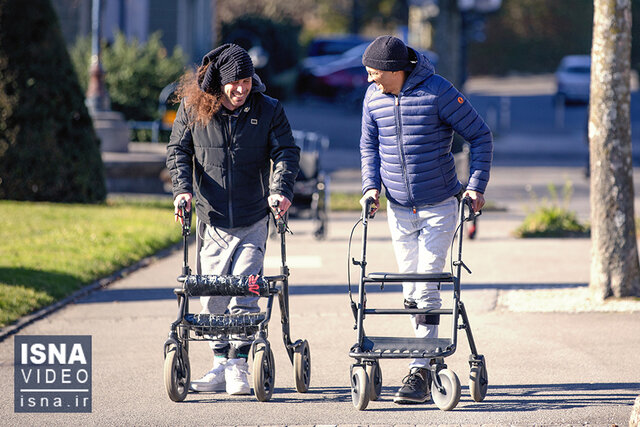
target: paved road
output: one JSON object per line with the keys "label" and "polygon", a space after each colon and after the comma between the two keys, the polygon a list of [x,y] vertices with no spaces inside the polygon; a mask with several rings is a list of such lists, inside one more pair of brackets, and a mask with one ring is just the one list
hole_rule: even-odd
{"label": "paved road", "polygon": [[[162,346],[177,308],[171,290],[182,263],[179,251],[22,329],[19,335],[89,334],[93,341],[93,412],[89,414],[17,414],[13,412],[13,337],[0,342],[0,375],[6,380],[0,403],[1,425],[274,425],[551,424],[626,425],[634,399],[640,392],[640,378],[638,370],[640,302],[619,301],[605,305],[589,303],[585,296],[589,273],[590,245],[587,239],[517,240],[510,234],[523,217],[524,209],[514,202],[507,211],[486,212],[481,219],[478,239],[465,243],[464,258],[474,274],[463,276],[463,294],[479,349],[486,355],[491,383],[485,402],[475,404],[468,395],[467,339],[461,336],[459,350],[447,361],[463,382],[463,396],[456,410],[444,413],[432,405],[396,406],[391,399],[406,371],[406,362],[383,360],[383,395],[361,413],[351,403],[348,374],[350,362],[347,349],[356,341],[347,295],[347,242],[357,214],[332,214],[328,239],[314,242],[308,221],[291,221],[294,234],[288,238],[288,258],[291,271],[291,323],[293,339],[304,338],[310,342],[312,358],[311,390],[306,394],[295,393],[293,371],[283,348],[276,307],[270,330],[277,368],[275,393],[270,403],[258,403],[253,396],[235,397],[212,393],[189,394],[184,403],[172,403],[166,394],[162,380]],[[538,174],[558,179],[565,173],[580,177],[581,169],[496,168],[493,181],[496,201],[510,200],[515,192],[526,198],[523,185]],[[394,271],[395,267],[383,213],[371,223],[369,243],[369,271]],[[407,319],[396,316],[381,320],[367,318],[370,334],[410,335]],[[400,287],[387,285],[384,292],[373,290],[369,293],[369,306],[388,307],[401,305]],[[197,343],[191,346],[191,370],[196,377],[208,369],[211,357],[205,343]],[[271,241],[268,248],[267,273],[277,271],[278,245]],[[360,236],[357,230],[351,256],[358,257]],[[445,301],[451,302],[451,293],[445,293]],[[354,268],[351,281],[356,281],[357,272]]]}

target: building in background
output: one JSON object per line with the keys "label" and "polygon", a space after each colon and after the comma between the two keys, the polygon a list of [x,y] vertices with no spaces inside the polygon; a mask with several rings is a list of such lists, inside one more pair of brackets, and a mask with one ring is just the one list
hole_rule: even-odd
{"label": "building in background", "polygon": [[[107,40],[113,40],[116,33],[120,31],[129,39],[137,39],[144,43],[152,33],[160,30],[162,43],[170,53],[177,46],[181,48],[191,63],[199,63],[202,57],[214,47],[217,41],[216,18],[216,0],[102,0],[102,37]],[[85,0],[51,0],[58,14],[63,34],[68,45],[73,44],[78,36],[88,36],[91,32],[91,14],[92,2]]]}

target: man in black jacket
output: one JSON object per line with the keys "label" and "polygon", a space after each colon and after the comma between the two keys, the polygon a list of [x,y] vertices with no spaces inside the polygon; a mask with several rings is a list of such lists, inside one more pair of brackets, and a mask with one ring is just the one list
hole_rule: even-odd
{"label": "man in black jacket", "polygon": [[[277,205],[276,215],[283,215],[291,205],[294,181],[299,169],[299,150],[294,141],[289,123],[280,102],[264,94],[265,87],[255,73],[251,59],[244,49],[234,44],[225,44],[208,53],[195,73],[186,73],[175,92],[180,102],[167,150],[167,166],[172,179],[176,220],[180,201],[185,200],[190,211],[193,196],[197,218],[197,274],[234,275],[261,274],[266,243],[269,206]],[[213,369],[198,380],[191,382],[191,389],[198,391],[226,391],[230,394],[250,394],[247,359],[250,343],[231,339],[211,342],[214,355]],[[258,312],[258,297],[218,297],[201,297],[202,313],[224,313],[237,314]],[[270,186],[271,162],[274,168]]]}

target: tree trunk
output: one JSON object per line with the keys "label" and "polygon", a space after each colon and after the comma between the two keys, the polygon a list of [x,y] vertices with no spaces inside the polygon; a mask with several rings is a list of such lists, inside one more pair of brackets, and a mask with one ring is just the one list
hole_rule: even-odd
{"label": "tree trunk", "polygon": [[602,299],[609,297],[640,296],[640,274],[635,227],[630,118],[630,58],[631,36],[631,0],[594,0],[594,16],[590,96],[589,133],[591,182],[590,188],[592,257],[589,287],[595,297]]}
{"label": "tree trunk", "polygon": [[434,45],[438,58],[437,72],[455,85],[460,90],[464,89],[460,85],[460,75],[459,71],[460,61],[460,41],[461,19],[456,0],[442,0],[439,4],[440,11],[436,19],[435,24]]}

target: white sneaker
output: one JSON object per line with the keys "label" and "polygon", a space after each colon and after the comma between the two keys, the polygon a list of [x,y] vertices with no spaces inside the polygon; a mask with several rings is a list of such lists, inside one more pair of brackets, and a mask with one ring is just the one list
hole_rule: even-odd
{"label": "white sneaker", "polygon": [[237,359],[229,359],[225,368],[226,392],[231,395],[248,395],[252,391],[248,381],[249,369],[248,362],[244,359],[239,358]]}
{"label": "white sneaker", "polygon": [[227,359],[218,359],[213,369],[211,370],[201,378],[195,381],[191,381],[190,388],[195,391],[202,392],[225,391],[225,368],[227,363]]}

